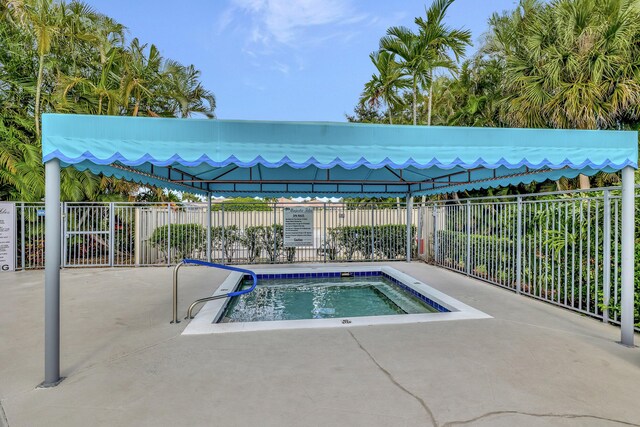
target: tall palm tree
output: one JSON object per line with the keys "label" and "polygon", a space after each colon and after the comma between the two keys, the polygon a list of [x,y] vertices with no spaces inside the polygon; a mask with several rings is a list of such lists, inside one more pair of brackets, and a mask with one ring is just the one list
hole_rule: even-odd
{"label": "tall palm tree", "polygon": [[36,78],[34,113],[35,132],[38,139],[40,136],[40,117],[42,86],[46,56],[50,53],[54,41],[59,35],[62,18],[62,6],[50,0],[26,0],[7,3],[7,7],[16,22],[33,36],[36,46],[38,68]]}
{"label": "tall palm tree", "polygon": [[133,102],[132,116],[138,116],[141,105],[149,106],[153,97],[153,89],[158,83],[160,76],[160,71],[163,60],[157,47],[152,44],[147,55],[145,52],[147,47],[146,43],[142,45],[136,37],[132,41],[125,54],[124,65],[124,74],[121,84],[123,103],[124,108],[128,110],[130,103]]}
{"label": "tall palm tree", "polygon": [[394,55],[400,59],[399,64],[404,73],[410,77],[412,93],[413,125],[417,125],[417,105],[418,91],[428,83],[429,79],[429,70],[427,66],[425,55],[426,47],[424,40],[408,28],[400,26],[388,28],[387,35],[380,39],[380,50]]}
{"label": "tall palm tree", "polygon": [[[98,15],[85,3],[78,1],[67,3],[50,0],[4,0],[3,5],[4,15],[10,16],[13,22],[31,35],[35,44],[38,65],[35,84],[34,118],[36,138],[40,138],[40,119],[42,107],[42,91],[46,71],[53,71],[53,64],[49,57],[55,47],[56,48],[67,53],[66,65],[74,69],[78,61],[82,61],[82,55],[76,47],[77,43],[89,35],[86,23],[95,19]],[[50,66],[50,70],[44,70],[46,66]],[[65,46],[56,46],[63,43]]]}
{"label": "tall palm tree", "polygon": [[[436,69],[443,68],[453,72],[457,68],[456,64],[465,53],[466,47],[471,45],[471,31],[462,29],[451,29],[444,22],[448,9],[455,0],[434,0],[430,7],[426,11],[426,19],[419,17],[415,19],[415,23],[418,25],[420,38],[424,47],[423,55],[429,75],[428,79],[429,85],[428,125],[431,125],[434,75],[433,74]],[[453,53],[455,60],[451,57],[450,53]]]}
{"label": "tall palm tree", "polygon": [[[431,125],[434,73],[436,69],[442,68],[452,71],[456,71],[456,62],[464,55],[466,46],[471,44],[471,31],[460,29],[451,29],[444,22],[448,8],[455,0],[434,0],[430,7],[426,11],[426,19],[419,17],[415,19],[419,32],[415,33],[405,27],[391,27],[380,41],[380,49],[397,55],[403,68],[407,75],[411,76],[413,96],[413,125],[417,124],[417,105],[418,91],[424,88],[429,90],[429,99],[427,123]],[[456,60],[451,56],[452,52]]]}
{"label": "tall palm tree", "polygon": [[370,58],[377,71],[366,84],[360,100],[361,104],[367,103],[371,107],[375,108],[379,107],[381,101],[386,105],[389,123],[393,125],[393,109],[400,101],[399,90],[407,88],[411,86],[411,82],[407,78],[401,66],[395,60],[395,55],[387,51],[378,51],[370,54]]}

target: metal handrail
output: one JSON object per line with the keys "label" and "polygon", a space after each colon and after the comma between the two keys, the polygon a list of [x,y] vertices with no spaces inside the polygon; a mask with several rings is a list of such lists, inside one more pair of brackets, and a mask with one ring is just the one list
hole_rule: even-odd
{"label": "metal handrail", "polygon": [[173,320],[169,323],[180,323],[180,320],[178,320],[178,314],[177,316],[178,308],[178,270],[185,264],[184,261],[177,264],[174,269],[173,274]]}
{"label": "metal handrail", "polygon": [[178,263],[174,269],[173,276],[173,319],[170,323],[180,323],[177,317],[178,293],[178,271],[180,267],[186,264],[192,264],[216,268],[252,275],[253,283],[250,288],[243,290],[230,292],[226,294],[203,298],[197,300],[191,304],[187,312],[187,317],[184,319],[192,319],[192,311],[198,304],[213,300],[238,296],[251,292],[256,288],[258,281],[257,275],[251,270],[203,261],[191,259],[184,259],[182,262]]}
{"label": "metal handrail", "polygon": [[228,298],[228,295],[224,294],[226,295],[220,295],[209,297],[199,299],[193,302],[189,307],[187,311],[187,315],[184,320],[188,320],[193,319],[193,317],[192,312],[195,307],[200,304],[206,302],[219,299]]}

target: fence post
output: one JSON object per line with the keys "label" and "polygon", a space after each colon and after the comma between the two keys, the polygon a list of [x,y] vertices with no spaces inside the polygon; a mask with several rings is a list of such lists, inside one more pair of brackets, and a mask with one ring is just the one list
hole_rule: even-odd
{"label": "fence post", "polygon": [[137,207],[134,207],[134,229],[133,227],[134,233],[134,263],[137,268],[141,263],[141,236],[142,230],[140,224],[140,212],[141,208]]}
{"label": "fence post", "polygon": [[207,258],[206,256],[207,262],[212,262],[211,251],[211,228],[212,224],[211,213],[212,215],[211,206],[211,193],[207,193],[207,206],[206,213],[207,217],[206,219],[207,231],[206,235],[207,240],[206,244]]}
{"label": "fence post", "polygon": [[26,248],[25,241],[26,241],[25,236],[25,206],[23,201],[21,204],[21,226],[20,224],[21,230],[21,267],[22,271],[26,271],[25,264],[25,252]]}
{"label": "fence post", "polygon": [[224,203],[221,203],[221,247],[222,253],[221,251],[222,264],[226,266],[226,255],[225,250],[226,240],[225,219],[225,208]]}
{"label": "fence post", "polygon": [[[67,222],[68,207],[66,202],[62,202],[59,209],[60,211],[60,229],[62,230],[61,234],[60,245],[60,263],[62,268],[67,267],[67,255],[68,220]],[[45,220],[46,218],[46,205],[45,207]]]}
{"label": "fence post", "polygon": [[114,266],[114,260],[115,256],[114,252],[115,246],[115,218],[114,203],[110,201],[109,206],[109,266],[112,267]]}
{"label": "fence post", "polygon": [[273,224],[272,228],[273,240],[274,241],[273,246],[273,250],[272,263],[276,263],[277,261],[277,235],[276,231],[277,215],[277,203],[274,203],[273,210]]}
{"label": "fence post", "polygon": [[610,302],[611,256],[611,216],[610,195],[609,190],[604,190],[603,205],[604,203],[603,224],[603,303],[604,307],[603,312],[603,323],[609,323],[609,312],[608,307]]}
{"label": "fence post", "polygon": [[171,202],[168,202],[167,207],[167,261],[167,265],[170,266],[171,264]]}
{"label": "fence post", "polygon": [[522,197],[518,195],[517,200],[517,213],[516,252],[516,290],[517,294],[521,294],[522,267]]}
{"label": "fence post", "polygon": [[438,232],[437,221],[437,203],[434,202],[432,210],[433,220],[433,224],[434,246],[434,263],[438,265],[439,253],[438,241],[438,237],[437,230]]}
{"label": "fence post", "polygon": [[413,200],[412,199],[411,193],[408,193],[406,197],[406,261],[411,263],[411,247],[412,237],[411,233],[412,219]]}
{"label": "fence post", "polygon": [[471,209],[470,200],[466,200],[466,229],[467,233],[466,238],[466,252],[465,267],[466,275],[469,276],[471,271]]}
{"label": "fence post", "polygon": [[374,225],[375,221],[374,212],[374,206],[372,203],[371,208],[371,259],[373,262],[375,253],[374,248],[374,233],[375,229]]}
{"label": "fence post", "polygon": [[418,218],[416,238],[417,240],[417,253],[418,259],[422,259],[423,254],[424,242],[423,233],[424,221],[423,217],[424,207],[424,201],[418,207],[418,214],[417,218]]}
{"label": "fence post", "polygon": [[323,205],[323,240],[322,238],[323,243],[323,247],[324,263],[328,262],[327,261],[327,251],[328,247],[327,242],[327,207],[325,202]]}

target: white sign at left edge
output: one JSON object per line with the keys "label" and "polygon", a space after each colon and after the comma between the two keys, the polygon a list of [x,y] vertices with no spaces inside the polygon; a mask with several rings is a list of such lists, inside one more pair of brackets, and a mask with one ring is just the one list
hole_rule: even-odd
{"label": "white sign at left edge", "polygon": [[15,204],[11,202],[0,202],[0,273],[7,272],[15,270],[16,248],[16,234],[15,230],[16,220],[16,215]]}

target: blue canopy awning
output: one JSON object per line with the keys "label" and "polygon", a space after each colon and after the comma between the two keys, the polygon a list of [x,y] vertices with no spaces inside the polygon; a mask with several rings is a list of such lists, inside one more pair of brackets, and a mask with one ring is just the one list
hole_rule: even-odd
{"label": "blue canopy awning", "polygon": [[442,193],[572,177],[582,174],[591,175],[599,171],[615,172],[629,165],[637,169],[638,151],[637,132],[529,129],[440,127],[336,123],[278,122],[149,118],[45,114],[43,118],[43,161],[58,158],[63,165],[138,182],[186,191],[227,196],[327,196],[390,197]]}

